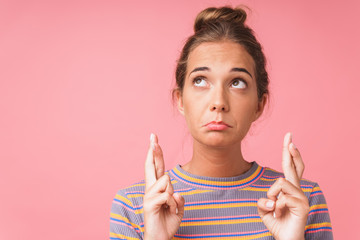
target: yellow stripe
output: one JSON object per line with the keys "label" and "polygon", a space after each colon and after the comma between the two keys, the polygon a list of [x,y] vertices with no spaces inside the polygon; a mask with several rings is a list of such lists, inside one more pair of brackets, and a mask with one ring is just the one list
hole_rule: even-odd
{"label": "yellow stripe", "polygon": [[244,179],[243,179],[236,181],[230,182],[212,181],[194,178],[188,176],[183,174],[177,169],[175,168],[174,170],[177,174],[178,175],[185,179],[196,183],[205,184],[209,184],[221,186],[230,186],[245,183],[257,176],[259,172],[260,172],[262,168],[259,165],[258,167],[252,175]]}
{"label": "yellow stripe", "polygon": [[321,191],[320,187],[314,187],[313,190],[313,192],[317,191]]}
{"label": "yellow stripe", "polygon": [[305,230],[317,228],[322,227],[332,227],[331,223],[329,222],[324,222],[320,223],[310,224],[305,227]]}
{"label": "yellow stripe", "polygon": [[134,184],[130,186],[125,188],[125,189],[129,189],[133,187],[141,186],[145,186],[145,183],[141,183],[137,184]]}
{"label": "yellow stripe", "polygon": [[120,200],[133,207],[132,202],[126,198],[120,195],[116,194],[115,199],[116,199]]}
{"label": "yellow stripe", "polygon": [[110,215],[111,217],[116,219],[125,221],[125,222],[130,224],[132,226],[141,230],[142,231],[143,231],[140,225],[138,225],[129,221],[129,219],[118,214],[112,213]]}
{"label": "yellow stripe", "polygon": [[131,237],[123,235],[124,234],[119,234],[110,232],[110,237],[114,237],[119,238],[125,239],[123,238],[130,240],[138,240],[138,238]]}
{"label": "yellow stripe", "polygon": [[180,195],[184,196],[185,195],[192,195],[204,193],[208,192],[212,192],[215,190],[191,190],[193,191],[185,192],[180,192],[179,191]]}
{"label": "yellow stripe", "polygon": [[187,222],[181,223],[181,226],[198,226],[217,225],[227,225],[232,224],[249,223],[262,222],[262,220],[258,218],[254,219],[243,219],[225,220],[221,220],[207,221],[191,222]]}
{"label": "yellow stripe", "polygon": [[265,181],[274,182],[278,179],[272,179],[260,178],[260,180]]}
{"label": "yellow stripe", "polygon": [[199,206],[185,206],[185,211],[188,210],[193,210],[210,209],[218,209],[225,208],[242,207],[247,207],[252,206],[256,207],[257,205],[257,203],[232,203],[228,204],[215,204]]}
{"label": "yellow stripe", "polygon": [[138,210],[135,210],[135,214],[143,214],[143,208],[142,208]]}
{"label": "yellow stripe", "polygon": [[268,188],[259,188],[249,187],[245,187],[247,188],[239,189],[239,191],[251,191],[262,192],[266,192],[270,189]]}
{"label": "yellow stripe", "polygon": [[145,195],[143,194],[129,194],[127,195],[129,199],[132,198],[142,197]]}
{"label": "yellow stripe", "polygon": [[319,205],[314,205],[310,207],[310,212],[312,210],[324,208],[327,208],[327,204],[317,204]]}

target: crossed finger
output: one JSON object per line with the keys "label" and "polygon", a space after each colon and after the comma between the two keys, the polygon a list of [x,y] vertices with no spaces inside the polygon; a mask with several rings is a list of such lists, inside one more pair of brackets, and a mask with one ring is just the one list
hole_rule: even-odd
{"label": "crossed finger", "polygon": [[150,187],[154,185],[157,180],[162,176],[164,175],[165,163],[164,165],[163,154],[160,146],[158,143],[158,139],[156,135],[151,133],[150,138],[150,142],[148,151],[145,163],[145,191],[147,191]]}
{"label": "crossed finger", "polygon": [[282,163],[282,167],[284,172],[285,178],[297,187],[300,188],[300,180],[302,176],[304,170],[304,166],[300,153],[293,143],[292,142],[292,136],[290,132],[285,135],[283,144]]}

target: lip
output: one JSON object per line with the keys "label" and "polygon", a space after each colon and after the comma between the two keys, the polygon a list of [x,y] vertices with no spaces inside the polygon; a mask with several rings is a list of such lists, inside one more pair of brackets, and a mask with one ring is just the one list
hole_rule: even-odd
{"label": "lip", "polygon": [[220,121],[214,121],[210,122],[204,125],[210,130],[219,131],[226,130],[226,129],[231,127],[231,126],[224,122]]}

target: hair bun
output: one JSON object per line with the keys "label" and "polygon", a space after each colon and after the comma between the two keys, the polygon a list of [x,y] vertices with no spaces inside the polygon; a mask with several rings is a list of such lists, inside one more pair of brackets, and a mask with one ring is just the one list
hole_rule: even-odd
{"label": "hair bun", "polygon": [[194,29],[195,33],[196,32],[200,30],[209,23],[212,22],[217,21],[221,21],[230,22],[235,24],[244,25],[247,15],[245,11],[241,8],[222,7],[218,8],[212,7],[208,7],[210,8],[205,9],[198,14],[195,20]]}

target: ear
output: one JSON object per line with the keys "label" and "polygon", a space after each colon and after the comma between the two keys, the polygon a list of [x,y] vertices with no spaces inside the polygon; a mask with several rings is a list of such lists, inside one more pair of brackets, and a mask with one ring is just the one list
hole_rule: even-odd
{"label": "ear", "polygon": [[178,110],[182,115],[184,115],[183,100],[181,91],[179,89],[175,89],[177,90],[174,90],[173,95],[174,93],[175,100],[177,104]]}
{"label": "ear", "polygon": [[262,98],[258,103],[257,111],[255,113],[255,117],[254,121],[256,121],[262,114],[266,104],[268,100],[268,94],[266,93],[264,94],[263,94]]}

